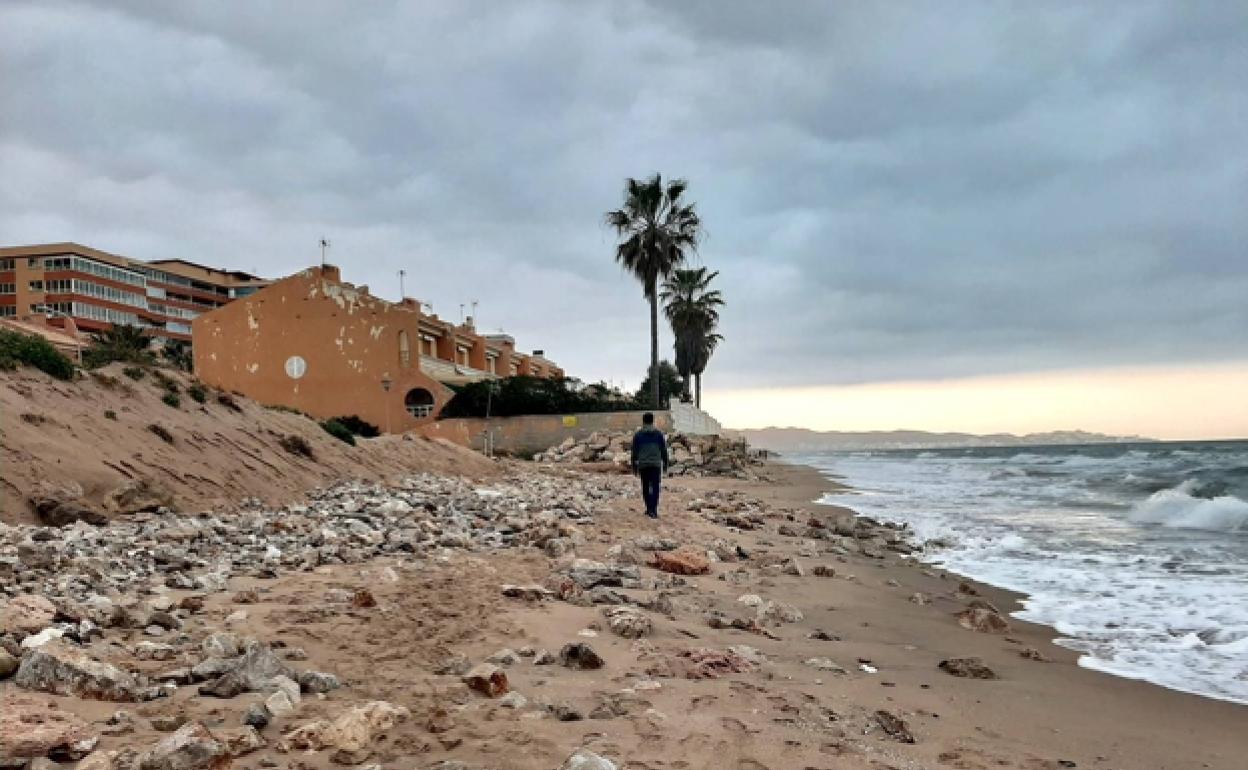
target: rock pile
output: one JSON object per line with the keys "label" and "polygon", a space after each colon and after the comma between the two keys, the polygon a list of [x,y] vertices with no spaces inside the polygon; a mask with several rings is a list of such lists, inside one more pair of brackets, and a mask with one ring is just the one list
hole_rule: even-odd
{"label": "rock pile", "polygon": [[[744,442],[716,436],[698,436],[682,434],[668,435],[671,466],[668,471],[675,476],[725,476],[743,479],[757,478],[752,467],[762,464],[762,460],[751,454]],[[611,463],[626,467],[630,461],[631,434],[596,432],[584,439],[579,440],[569,437],[560,444],[536,455],[533,460],[542,463]]]}

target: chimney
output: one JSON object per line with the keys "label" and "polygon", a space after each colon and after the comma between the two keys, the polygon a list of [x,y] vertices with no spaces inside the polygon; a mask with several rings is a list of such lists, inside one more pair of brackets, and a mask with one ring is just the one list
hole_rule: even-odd
{"label": "chimney", "polygon": [[532,355],[536,357],[544,357],[544,350],[542,350],[538,349],[533,351]]}
{"label": "chimney", "polygon": [[475,329],[474,321],[473,317],[470,315],[466,317],[464,325],[467,329],[471,330]]}
{"label": "chimney", "polygon": [[322,278],[330,281],[339,282],[341,281],[340,270],[336,265],[324,264],[320,269]]}

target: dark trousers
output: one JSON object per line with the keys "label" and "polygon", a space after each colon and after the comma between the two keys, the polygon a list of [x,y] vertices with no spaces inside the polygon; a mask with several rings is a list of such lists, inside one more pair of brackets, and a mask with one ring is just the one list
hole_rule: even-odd
{"label": "dark trousers", "polygon": [[642,494],[647,514],[657,515],[661,488],[662,469],[657,467],[643,467],[638,470],[642,486]]}

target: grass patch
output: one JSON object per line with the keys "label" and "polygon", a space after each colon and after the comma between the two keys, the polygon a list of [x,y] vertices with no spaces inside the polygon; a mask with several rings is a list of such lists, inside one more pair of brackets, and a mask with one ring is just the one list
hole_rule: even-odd
{"label": "grass patch", "polygon": [[201,404],[205,403],[207,399],[207,390],[202,384],[195,382],[190,385],[187,389],[187,393],[191,399]]}
{"label": "grass patch", "polygon": [[0,329],[0,369],[14,370],[20,365],[32,366],[60,380],[72,380],[75,373],[74,363],[61,353],[50,343],[41,337]]}
{"label": "grass patch", "polygon": [[242,413],[243,410],[234,397],[228,393],[219,393],[217,396],[217,403],[237,413]]}
{"label": "grass patch", "polygon": [[339,421],[331,419],[320,423],[321,427],[332,436],[350,445],[354,446],[356,443],[355,435],[344,425]]}
{"label": "grass patch", "polygon": [[181,404],[181,399],[177,392],[167,391],[161,397],[162,402],[171,407],[178,408]]}
{"label": "grass patch", "polygon": [[351,431],[354,435],[364,438],[374,438],[380,436],[380,431],[378,427],[366,421],[355,415],[333,418],[333,421],[339,423]]}
{"label": "grass patch", "polygon": [[127,366],[122,369],[123,374],[133,380],[138,381],[142,380],[146,375],[146,370],[139,366]]}
{"label": "grass patch", "polygon": [[272,404],[270,405],[265,405],[265,408],[273,411],[307,417],[309,416],[300,410],[287,406],[279,404]]}
{"label": "grass patch", "polygon": [[314,453],[312,448],[308,441],[301,436],[293,435],[280,436],[279,443],[283,449],[293,454],[299,455],[310,459],[314,459]]}
{"label": "grass patch", "polygon": [[175,393],[179,393],[180,389],[177,381],[167,375],[163,372],[157,369],[152,369],[151,373],[157,384],[163,389],[168,392]]}
{"label": "grass patch", "polygon": [[147,430],[155,435],[168,444],[173,445],[175,440],[172,434],[164,427],[154,423],[147,426]]}
{"label": "grass patch", "polygon": [[117,420],[117,413],[113,410],[105,410],[104,415],[105,418],[111,420]]}

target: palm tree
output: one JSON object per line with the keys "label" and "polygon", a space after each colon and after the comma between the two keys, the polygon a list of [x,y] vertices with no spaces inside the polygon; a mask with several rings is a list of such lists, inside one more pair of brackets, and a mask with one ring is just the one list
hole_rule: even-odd
{"label": "palm tree", "polygon": [[[692,203],[685,203],[682,199],[688,183],[681,179],[670,180],[665,187],[658,173],[646,180],[627,179],[623,207],[605,214],[606,224],[615,230],[620,240],[616,250],[616,260],[642,283],[643,295],[650,303],[651,373],[658,370],[658,282],[671,275],[672,271],[684,263],[689,253],[695,251],[702,231],[701,221]],[[659,377],[652,377],[652,403],[654,408],[660,408]]]}
{"label": "palm tree", "polygon": [[701,408],[701,377],[715,349],[723,339],[722,335],[715,333],[707,333],[700,338],[700,343],[696,352],[692,368],[695,384],[695,395],[694,402],[696,407]]}
{"label": "palm tree", "polygon": [[676,269],[665,283],[660,296],[664,302],[664,311],[674,333],[676,365],[686,383],[685,396],[689,395],[688,387],[699,364],[703,370],[711,354],[707,349],[707,340],[712,335],[719,319],[718,308],[724,304],[720,291],[708,288],[718,273],[702,268]]}

